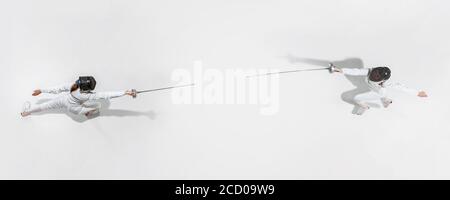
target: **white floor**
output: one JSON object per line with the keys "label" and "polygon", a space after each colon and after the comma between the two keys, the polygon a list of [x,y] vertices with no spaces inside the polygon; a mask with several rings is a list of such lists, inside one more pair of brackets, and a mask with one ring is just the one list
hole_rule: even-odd
{"label": "white floor", "polygon": [[[89,0],[75,1],[41,0],[0,1],[0,84],[2,104],[0,142],[0,179],[361,179],[450,179],[450,68],[450,25],[449,0],[380,0],[376,1],[348,0],[283,1],[231,0],[216,1],[204,0],[161,0],[145,1]],[[144,112],[118,116],[102,116],[80,123],[63,114],[46,114],[23,119],[18,115],[24,101],[37,101],[48,96],[38,98],[29,96],[33,89],[76,80],[78,75],[92,74],[98,79],[98,91],[133,88],[143,89],[169,85],[171,73],[178,68],[192,69],[194,60],[202,60],[205,68],[223,69],[232,68],[280,68],[294,65],[286,59],[287,55],[333,61],[360,59],[366,67],[389,64],[394,72],[392,78],[413,87],[426,90],[430,96],[427,100],[396,93],[393,106],[388,109],[373,109],[362,116],[351,115],[352,106],[341,100],[341,94],[354,88],[345,77],[321,72],[287,74],[280,77],[280,111],[274,116],[260,116],[257,105],[172,105],[170,91],[141,95],[138,99],[124,98],[112,100],[111,109]]]}

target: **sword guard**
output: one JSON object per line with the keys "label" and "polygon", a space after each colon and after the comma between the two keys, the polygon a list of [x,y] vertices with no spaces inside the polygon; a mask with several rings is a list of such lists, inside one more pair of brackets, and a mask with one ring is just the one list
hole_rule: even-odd
{"label": "sword guard", "polygon": [[131,91],[132,93],[132,97],[135,98],[137,97],[137,93],[136,89],[132,89]]}
{"label": "sword guard", "polygon": [[334,72],[335,68],[336,67],[332,64],[334,63],[329,63],[329,72],[332,73]]}

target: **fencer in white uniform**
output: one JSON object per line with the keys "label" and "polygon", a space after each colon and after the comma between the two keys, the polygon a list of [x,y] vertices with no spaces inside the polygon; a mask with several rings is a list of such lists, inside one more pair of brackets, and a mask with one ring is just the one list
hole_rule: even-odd
{"label": "fencer in white uniform", "polygon": [[100,103],[94,100],[106,99],[110,99],[120,97],[127,95],[132,96],[136,94],[131,90],[111,92],[91,92],[95,87],[95,79],[92,77],[80,77],[80,79],[75,83],[64,84],[59,86],[42,89],[38,89],[34,91],[33,96],[41,95],[39,94],[43,93],[58,94],[65,93],[47,102],[40,104],[26,105],[23,110],[21,114],[24,117],[34,113],[55,109],[64,109],[74,114],[78,115],[82,115],[89,116],[93,114],[98,113],[100,108]]}
{"label": "fencer in white uniform", "polygon": [[361,115],[370,108],[369,103],[382,103],[386,109],[393,101],[387,95],[387,89],[394,89],[402,91],[408,94],[415,95],[422,97],[427,97],[426,91],[421,91],[407,87],[401,83],[389,81],[390,77],[390,69],[387,67],[365,68],[339,68],[333,65],[331,66],[332,72],[337,72],[352,76],[364,76],[367,84],[370,89],[370,91],[356,95],[353,100],[359,107],[355,114]]}

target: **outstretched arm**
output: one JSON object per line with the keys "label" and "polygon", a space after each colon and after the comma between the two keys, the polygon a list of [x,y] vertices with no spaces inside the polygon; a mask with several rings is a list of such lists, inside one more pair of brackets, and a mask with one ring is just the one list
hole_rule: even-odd
{"label": "outstretched arm", "polygon": [[86,94],[87,95],[87,100],[94,100],[105,99],[109,99],[121,97],[126,95],[133,96],[134,92],[130,90],[126,90],[128,91],[109,92],[102,92]]}
{"label": "outstretched arm", "polygon": [[367,76],[369,72],[369,69],[367,68],[342,68],[335,66],[332,64],[330,64],[332,72],[337,72],[342,73],[346,75],[355,76]]}
{"label": "outstretched arm", "polygon": [[385,83],[384,86],[388,88],[392,88],[403,92],[408,93],[406,94],[416,95],[420,97],[428,97],[427,93],[425,91],[421,91],[416,89],[410,88],[406,86],[403,84],[397,82],[395,83]]}
{"label": "outstretched arm", "polygon": [[367,68],[342,68],[341,70],[343,74],[353,76],[367,76],[369,72],[369,69]]}
{"label": "outstretched arm", "polygon": [[36,96],[42,93],[46,93],[57,94],[62,92],[66,92],[70,91],[71,86],[72,88],[73,83],[69,83],[71,84],[64,84],[57,86],[42,89],[38,89],[34,90],[33,94],[31,95]]}

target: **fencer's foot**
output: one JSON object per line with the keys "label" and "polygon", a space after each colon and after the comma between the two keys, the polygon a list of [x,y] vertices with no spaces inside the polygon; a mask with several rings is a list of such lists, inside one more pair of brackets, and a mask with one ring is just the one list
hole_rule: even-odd
{"label": "fencer's foot", "polygon": [[356,112],[354,113],[357,115],[363,115],[370,107],[366,104],[365,104],[359,103],[361,104],[357,104],[358,108]]}
{"label": "fencer's foot", "polygon": [[366,107],[359,107],[355,114],[358,115],[363,115],[369,108],[370,107],[364,108]]}
{"label": "fencer's foot", "polygon": [[385,109],[386,108],[391,104],[394,102],[390,99],[386,98],[384,98],[383,100],[382,98],[382,102]]}
{"label": "fencer's foot", "polygon": [[25,117],[30,115],[32,113],[26,112],[22,112],[20,113],[22,117]]}
{"label": "fencer's foot", "polygon": [[28,112],[30,110],[31,104],[29,101],[27,101],[23,104],[22,111],[21,113],[20,113],[22,117],[25,117],[30,115],[32,113]]}

